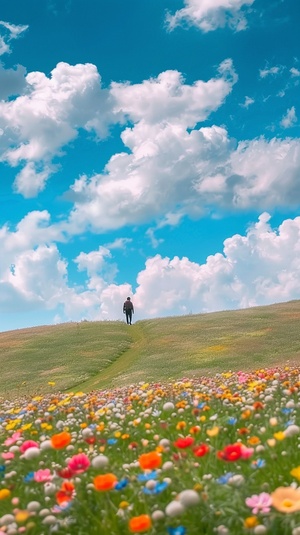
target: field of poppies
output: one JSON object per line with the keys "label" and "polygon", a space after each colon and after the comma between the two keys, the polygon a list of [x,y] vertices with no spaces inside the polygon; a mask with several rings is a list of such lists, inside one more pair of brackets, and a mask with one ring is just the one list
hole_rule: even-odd
{"label": "field of poppies", "polygon": [[184,379],[166,383],[142,383],[117,389],[90,392],[55,393],[55,384],[51,383],[53,393],[16,401],[2,400],[0,404],[0,535],[24,533],[31,535],[46,535],[51,533],[75,535],[120,535],[134,533],[165,535],[238,535],[245,534],[300,535],[300,426],[300,367],[259,369],[251,373],[237,372],[220,373],[211,378]]}

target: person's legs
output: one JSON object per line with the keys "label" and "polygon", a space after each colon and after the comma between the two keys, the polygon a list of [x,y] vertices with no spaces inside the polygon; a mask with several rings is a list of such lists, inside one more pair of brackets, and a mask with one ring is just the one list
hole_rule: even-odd
{"label": "person's legs", "polygon": [[130,312],[131,312],[130,310],[126,310],[126,321],[128,325],[131,321],[130,320]]}
{"label": "person's legs", "polygon": [[129,310],[129,314],[130,326],[132,323],[132,310]]}

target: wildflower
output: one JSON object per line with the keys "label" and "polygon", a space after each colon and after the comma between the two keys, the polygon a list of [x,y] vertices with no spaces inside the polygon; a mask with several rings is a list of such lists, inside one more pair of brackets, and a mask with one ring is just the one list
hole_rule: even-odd
{"label": "wildflower", "polygon": [[51,444],[54,449],[62,449],[69,445],[71,441],[71,436],[69,432],[63,431],[63,432],[56,434],[51,437]]}
{"label": "wildflower", "polygon": [[206,432],[208,436],[212,438],[213,437],[217,436],[219,433],[220,428],[217,426],[212,427],[214,428],[209,429],[208,428]]}
{"label": "wildflower", "polygon": [[138,460],[141,468],[145,470],[148,469],[153,469],[158,468],[161,466],[162,462],[161,456],[156,452],[151,452],[140,455],[140,456]]}
{"label": "wildflower", "polygon": [[290,473],[292,476],[299,480],[300,480],[300,466],[298,466],[298,467],[291,470]]}
{"label": "wildflower", "polygon": [[68,463],[68,468],[75,474],[80,474],[84,472],[89,468],[90,464],[89,458],[84,453],[80,453],[78,454],[73,456],[69,462]]}
{"label": "wildflower", "polygon": [[143,490],[144,493],[149,495],[152,494],[159,494],[168,487],[168,483],[165,481],[161,482],[155,482],[155,484],[153,487],[153,488],[144,487]]}
{"label": "wildflower", "polygon": [[193,448],[193,452],[196,457],[201,457],[207,454],[210,450],[209,446],[204,443],[199,445],[198,445]]}
{"label": "wildflower", "polygon": [[119,482],[116,483],[116,484],[114,488],[116,489],[114,490],[121,490],[127,486],[128,484],[128,479],[126,478],[121,479]]}
{"label": "wildflower", "polygon": [[169,527],[167,528],[169,535],[185,535],[186,533],[186,528],[183,526],[179,526],[175,527]]}
{"label": "wildflower", "polygon": [[75,494],[75,489],[74,485],[70,482],[65,481],[64,483],[63,481],[61,488],[56,494],[56,500],[59,505],[61,505],[66,502],[70,501],[74,498]]}
{"label": "wildflower", "polygon": [[185,509],[184,505],[179,501],[172,500],[167,506],[165,510],[167,516],[174,517],[178,516],[184,513]]}
{"label": "wildflower", "polygon": [[4,443],[5,446],[10,446],[14,444],[20,439],[22,435],[21,432],[14,432],[12,436],[6,439]]}
{"label": "wildflower", "polygon": [[61,469],[56,471],[57,475],[62,478],[64,479],[68,479],[72,478],[74,474],[72,470],[68,467],[65,467]]}
{"label": "wildflower", "polygon": [[260,524],[257,517],[255,516],[249,516],[251,517],[247,517],[244,521],[244,524],[245,528],[251,529]]}
{"label": "wildflower", "polygon": [[200,500],[198,493],[194,490],[191,490],[187,489],[179,493],[178,498],[179,500],[183,506],[188,507],[193,506],[198,504]]}
{"label": "wildflower", "polygon": [[93,481],[95,489],[99,491],[105,491],[110,490],[114,488],[117,482],[117,478],[114,474],[110,473],[106,473],[108,474],[102,474],[95,477]]}
{"label": "wildflower", "polygon": [[242,448],[241,444],[237,444],[229,445],[224,447],[220,452],[219,450],[217,454],[218,458],[226,461],[230,461],[231,462],[236,461],[242,457]]}
{"label": "wildflower", "polygon": [[279,511],[285,513],[292,513],[300,510],[300,491],[295,489],[291,487],[278,487],[271,495],[272,502],[272,506]]}
{"label": "wildflower", "polygon": [[271,510],[270,509],[272,502],[271,495],[265,492],[263,492],[258,495],[255,494],[250,497],[246,498],[245,502],[247,506],[251,508],[254,515],[261,512],[262,513],[267,513]]}
{"label": "wildflower", "polygon": [[4,489],[0,489],[0,500],[2,500],[10,497],[11,493],[11,491],[9,489],[5,488]]}
{"label": "wildflower", "polygon": [[2,459],[6,460],[10,460],[14,458],[14,453],[12,452],[3,452],[1,455]]}
{"label": "wildflower", "polygon": [[32,440],[28,440],[24,442],[23,443],[20,447],[20,451],[21,453],[25,453],[26,450],[32,447],[39,448],[39,444],[36,442]]}
{"label": "wildflower", "polygon": [[147,531],[152,528],[152,524],[150,516],[146,514],[142,514],[142,515],[134,517],[132,517],[129,521],[129,530],[133,533],[142,533]]}
{"label": "wildflower", "polygon": [[179,438],[174,442],[174,446],[178,447],[176,448],[184,449],[191,446],[194,442],[194,438],[187,436],[188,437]]}
{"label": "wildflower", "polygon": [[92,463],[91,463],[94,468],[102,468],[108,465],[109,464],[109,460],[106,456],[102,455],[98,455],[92,459]]}
{"label": "wildflower", "polygon": [[34,473],[34,479],[36,482],[40,482],[43,483],[51,481],[53,477],[51,474],[51,473],[50,469],[40,469]]}
{"label": "wildflower", "polygon": [[137,477],[138,480],[143,482],[144,481],[148,481],[157,477],[157,472],[154,470],[150,471],[152,472],[147,472],[143,474],[139,474]]}

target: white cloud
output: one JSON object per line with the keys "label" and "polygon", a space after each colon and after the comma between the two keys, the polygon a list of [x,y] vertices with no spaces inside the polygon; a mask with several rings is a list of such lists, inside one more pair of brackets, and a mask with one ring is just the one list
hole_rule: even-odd
{"label": "white cloud", "polygon": [[259,72],[260,78],[265,78],[268,76],[275,76],[281,73],[283,69],[283,67],[281,66],[273,66],[273,67],[262,69],[261,68]]}
{"label": "white cloud", "polygon": [[240,104],[240,106],[246,108],[246,109],[256,101],[252,98],[248,96],[246,96],[245,99],[244,103]]}
{"label": "white cloud", "polygon": [[25,74],[26,76],[26,70],[23,66],[19,65],[17,67],[9,69],[4,69],[2,65],[0,65],[0,100],[4,100],[8,97],[15,95],[19,95],[24,92],[26,85]]}
{"label": "white cloud", "polygon": [[[171,122],[193,128],[197,123],[206,119],[212,111],[216,110],[223,102],[237,79],[231,59],[227,59],[218,66],[218,76],[207,81],[198,80],[192,85],[185,84],[183,76],[180,72],[173,70],[163,72],[156,77],[144,81],[140,84],[118,83],[112,83],[110,92],[115,101],[114,111],[123,114],[135,123],[142,121],[150,126],[162,122]],[[153,146],[149,144],[148,151],[153,150]]]}
{"label": "white cloud", "polygon": [[297,121],[296,111],[294,106],[291,107],[291,108],[287,110],[286,115],[284,115],[280,123],[283,128],[289,128],[294,125]]}
{"label": "white cloud", "polygon": [[300,75],[300,70],[294,67],[293,66],[290,70],[290,72],[293,78],[294,77],[299,77]]}
{"label": "white cloud", "polygon": [[51,73],[49,78],[40,72],[32,72],[26,75],[27,93],[12,100],[0,102],[0,127],[3,132],[1,137],[2,161],[8,162],[12,166],[25,165],[17,177],[16,186],[17,191],[27,197],[35,195],[44,188],[46,180],[54,170],[51,160],[55,155],[61,155],[61,149],[77,136],[79,128],[93,130],[100,136],[105,136],[107,132],[108,117],[111,107],[107,102],[109,95],[107,91],[101,88],[101,79],[96,67],[91,64],[79,64],[72,66],[66,63],[59,63]]}
{"label": "white cloud", "polygon": [[[154,256],[146,261],[145,268],[137,274],[137,287],[134,293],[129,283],[117,284],[113,280],[115,266],[109,249],[100,245],[98,250],[79,254],[75,260],[79,270],[86,272],[86,282],[80,286],[72,286],[68,278],[68,266],[54,243],[33,245],[41,241],[40,221],[47,225],[48,219],[46,214],[32,213],[20,224],[16,233],[9,233],[7,228],[0,229],[0,238],[2,257],[0,276],[0,311],[14,311],[53,310],[53,315],[64,321],[85,319],[96,320],[111,320],[122,319],[122,304],[127,295],[132,295],[136,311],[136,319],[161,316],[241,308],[300,298],[300,217],[286,220],[276,230],[271,227],[269,214],[263,213],[256,224],[252,225],[244,235],[237,234],[226,239],[223,250],[208,257],[203,264],[192,262],[187,258]],[[33,239],[28,237],[29,228],[33,229]],[[22,236],[27,237],[27,243],[22,242]]]}
{"label": "white cloud", "polygon": [[0,35],[0,56],[6,53],[10,53],[11,51],[9,43],[12,39],[17,39],[22,33],[28,29],[28,25],[15,25],[4,21],[0,21],[1,34]]}
{"label": "white cloud", "polygon": [[243,30],[247,27],[246,8],[251,6],[255,0],[184,0],[184,7],[177,11],[173,15],[169,13],[167,17],[167,24],[170,30],[185,23],[195,26],[205,32],[211,31],[228,26],[237,31]]}

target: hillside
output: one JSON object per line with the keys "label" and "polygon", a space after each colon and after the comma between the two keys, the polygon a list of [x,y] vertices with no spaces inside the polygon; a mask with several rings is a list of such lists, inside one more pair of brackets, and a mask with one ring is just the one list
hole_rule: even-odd
{"label": "hillside", "polygon": [[0,396],[26,395],[50,389],[48,382],[55,382],[55,390],[77,389],[88,390],[105,386],[116,386],[141,381],[160,380],[177,377],[214,373],[218,371],[259,368],[279,364],[300,363],[300,338],[299,333],[300,311],[300,300],[286,303],[242,310],[140,321],[130,327],[121,322],[87,322],[62,324],[57,326],[47,326],[0,333]]}

